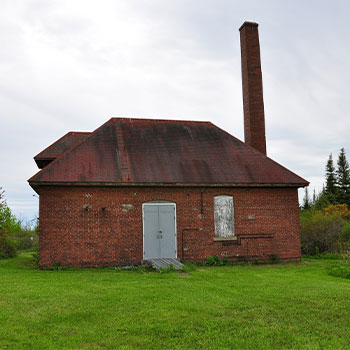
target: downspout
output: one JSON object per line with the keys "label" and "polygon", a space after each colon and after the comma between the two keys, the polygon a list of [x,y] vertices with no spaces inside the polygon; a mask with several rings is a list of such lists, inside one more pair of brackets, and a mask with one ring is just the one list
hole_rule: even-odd
{"label": "downspout", "polygon": [[202,188],[201,192],[200,196],[201,194],[200,200],[201,198],[200,208],[201,206],[200,210],[201,218],[203,218],[204,212],[203,206],[204,208],[203,201],[203,195],[204,189]]}

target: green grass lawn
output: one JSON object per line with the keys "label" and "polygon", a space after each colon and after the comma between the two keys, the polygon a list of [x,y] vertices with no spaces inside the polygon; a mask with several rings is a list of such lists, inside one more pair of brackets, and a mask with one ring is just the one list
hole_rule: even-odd
{"label": "green grass lawn", "polygon": [[22,253],[18,258],[0,261],[0,349],[254,349],[350,349],[350,280],[329,276],[326,271],[327,261],[305,261],[299,264],[245,266],[199,267],[186,276],[177,272],[162,273],[139,271],[123,271],[111,269],[93,269],[54,271],[39,271],[32,266],[30,253]]}

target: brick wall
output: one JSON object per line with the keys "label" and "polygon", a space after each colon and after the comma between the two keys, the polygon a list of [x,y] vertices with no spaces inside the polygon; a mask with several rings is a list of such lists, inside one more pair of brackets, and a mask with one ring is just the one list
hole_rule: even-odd
{"label": "brick wall", "polygon": [[[201,196],[201,188],[177,188],[161,187],[157,188],[131,187],[48,187],[40,187],[40,231],[39,235],[40,267],[48,267],[58,262],[63,265],[80,266],[107,266],[133,264],[139,264],[143,257],[142,203],[149,201],[160,200],[176,202],[178,259],[189,261],[203,261],[207,256],[215,254],[221,258],[225,257],[234,260],[249,258],[262,260],[269,259],[269,255],[275,254],[282,260],[300,260],[299,214],[297,190],[292,188],[277,189],[247,188],[205,188]],[[214,197],[218,195],[231,195],[234,199],[235,233],[237,240],[214,241]],[[190,227],[197,230],[183,230]]]}

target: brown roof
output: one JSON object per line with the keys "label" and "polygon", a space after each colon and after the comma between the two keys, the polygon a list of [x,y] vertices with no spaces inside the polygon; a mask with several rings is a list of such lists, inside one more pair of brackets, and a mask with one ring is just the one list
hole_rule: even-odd
{"label": "brown roof", "polygon": [[241,141],[209,122],[160,120],[121,118],[112,118],[96,130],[59,156],[51,163],[32,177],[29,181],[31,185],[52,184],[69,184],[84,185],[88,184],[115,185],[200,185],[267,186],[290,186],[301,187],[306,186],[308,182]]}
{"label": "brown roof", "polygon": [[41,168],[45,166],[79,142],[87,136],[91,134],[90,132],[80,132],[70,131],[62,137],[49,146],[34,157],[34,161],[35,160],[39,168]]}

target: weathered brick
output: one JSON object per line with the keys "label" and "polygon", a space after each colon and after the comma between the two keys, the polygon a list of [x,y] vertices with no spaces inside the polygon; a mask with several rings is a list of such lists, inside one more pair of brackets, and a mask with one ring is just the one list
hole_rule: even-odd
{"label": "weathered brick", "polygon": [[[210,255],[215,255],[233,260],[247,259],[268,260],[272,254],[285,261],[300,259],[299,215],[297,188],[204,188],[201,202],[201,188],[189,187],[89,187],[41,186],[40,191],[40,227],[39,231],[40,259],[39,266],[43,268],[59,263],[66,265],[80,267],[89,267],[139,264],[143,258],[143,241],[142,204],[149,201],[160,200],[175,202],[177,210],[177,242],[178,258],[185,261],[202,261]],[[229,195],[234,197],[235,231],[238,241],[214,241],[214,198],[218,195]],[[183,230],[190,228],[197,230]],[[252,235],[259,234],[258,238]]]}

